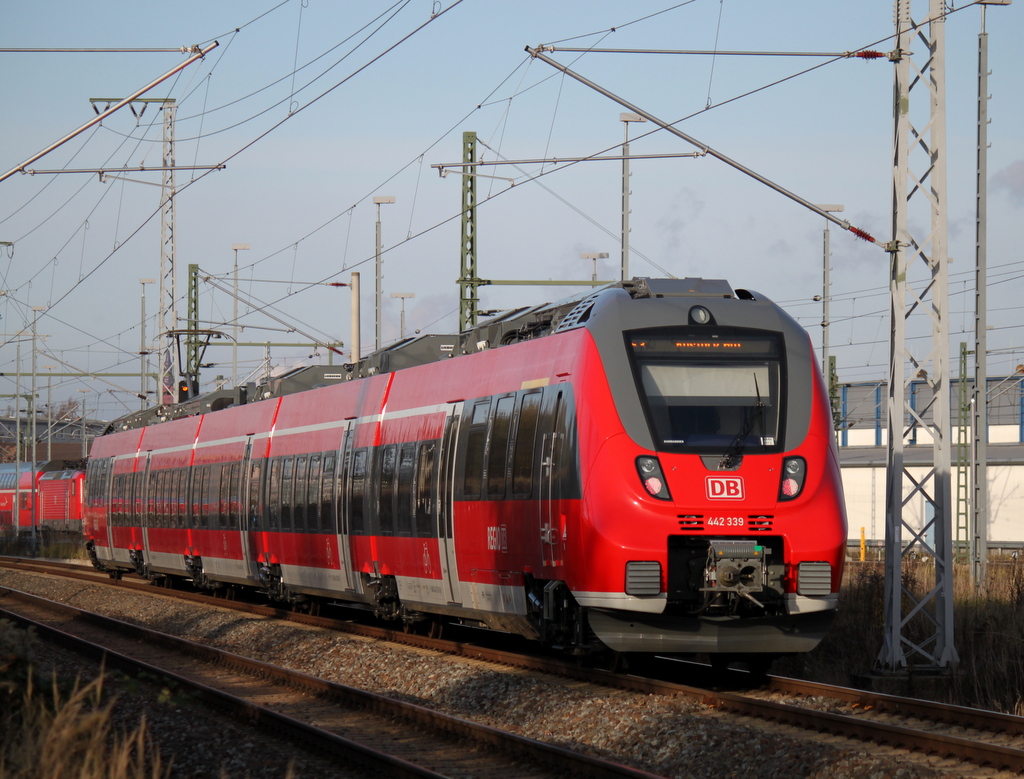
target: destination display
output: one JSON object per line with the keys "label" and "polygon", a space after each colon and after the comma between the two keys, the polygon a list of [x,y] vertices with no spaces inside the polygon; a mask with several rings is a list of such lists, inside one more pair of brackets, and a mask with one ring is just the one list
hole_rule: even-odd
{"label": "destination display", "polygon": [[673,355],[685,354],[700,357],[720,358],[733,355],[770,357],[779,355],[777,337],[773,335],[744,332],[739,333],[724,331],[712,332],[702,329],[699,333],[675,332],[652,332],[634,333],[630,335],[630,343],[634,352],[646,354]]}

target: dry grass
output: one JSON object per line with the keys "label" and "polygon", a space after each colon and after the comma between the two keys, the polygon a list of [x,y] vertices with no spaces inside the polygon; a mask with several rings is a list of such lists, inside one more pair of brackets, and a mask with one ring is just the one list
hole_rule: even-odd
{"label": "dry grass", "polygon": [[32,669],[33,637],[29,632],[16,629],[8,622],[0,620],[0,779],[163,779],[170,774],[149,740],[144,720],[132,733],[118,733],[111,723],[111,702],[103,702],[102,677],[83,685],[75,683],[69,691],[63,693],[55,677],[48,693],[40,689]]}
{"label": "dry grass", "polygon": [[[959,664],[945,688],[947,702],[1020,714],[1024,712],[1024,563],[1013,560],[995,560],[989,565],[988,580],[981,594],[975,594],[966,566],[956,566],[954,573],[954,642],[959,658]],[[883,644],[883,626],[884,568],[882,563],[848,563],[841,592],[839,614],[831,632],[816,650],[801,658],[786,658],[776,663],[776,672],[837,684],[850,685],[853,676],[871,673]],[[934,569],[931,561],[906,561],[903,568],[902,584],[920,599],[934,583]],[[934,624],[920,616],[906,626],[903,634],[917,642],[935,633]]]}

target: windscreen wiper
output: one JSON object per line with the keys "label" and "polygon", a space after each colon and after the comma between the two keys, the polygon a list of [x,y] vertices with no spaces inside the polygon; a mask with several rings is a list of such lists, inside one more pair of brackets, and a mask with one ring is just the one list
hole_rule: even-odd
{"label": "windscreen wiper", "polygon": [[[721,459],[718,466],[720,470],[727,470],[733,467],[735,459],[740,453],[743,447],[743,443],[753,427],[755,423],[762,420],[765,406],[760,395],[756,374],[753,374],[757,403],[743,426],[729,446]],[[763,432],[763,420],[762,422],[762,434]]]}

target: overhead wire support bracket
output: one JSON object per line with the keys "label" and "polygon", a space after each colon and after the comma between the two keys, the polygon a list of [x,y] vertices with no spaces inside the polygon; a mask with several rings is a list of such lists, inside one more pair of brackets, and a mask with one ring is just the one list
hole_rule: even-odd
{"label": "overhead wire support bracket", "polygon": [[870,60],[887,58],[886,53],[873,50],[834,52],[759,51],[682,50],[599,48],[542,46],[539,50],[549,52],[582,53],[676,55],[744,56],[799,57],[844,58],[860,58]]}
{"label": "overhead wire support bracket", "polygon": [[128,104],[185,68],[218,46],[219,42],[215,41],[204,49],[192,48],[192,56],[152,82],[112,106],[64,137],[0,176],[0,182],[19,172],[24,173],[26,167],[80,134]]}
{"label": "overhead wire support bracket", "polygon": [[[72,173],[85,173],[98,175],[101,183],[105,182],[107,178],[120,178],[114,174],[157,172],[194,170],[221,170],[226,169],[226,164],[221,163],[210,165],[175,166],[150,166],[140,165],[136,167],[101,168],[69,169],[42,170],[32,169],[25,169],[23,173],[31,176],[38,175],[52,175]],[[154,182],[145,182],[132,179],[123,179],[137,183],[144,183],[149,184]]]}
{"label": "overhead wire support bracket", "polygon": [[[340,348],[344,345],[342,341],[337,341],[338,347],[324,341],[292,325],[268,311],[266,306],[262,306],[260,313],[287,328],[289,332],[294,332],[309,339],[311,343],[324,348],[343,357],[344,355]],[[234,291],[220,284],[212,274],[201,273],[197,278],[213,288],[234,297]]]}
{"label": "overhead wire support bracket", "polygon": [[546,47],[533,48],[528,46],[524,49],[533,57],[542,61],[642,117],[715,158],[756,180],[863,240],[882,246],[881,242],[864,230],[860,229],[824,210],[807,200],[784,188],[727,156],[681,131],[670,123],[664,121],[575,72],[542,53]]}
{"label": "overhead wire support bracket", "polygon": [[[562,157],[516,160],[483,160],[470,163],[444,163],[432,164],[431,167],[437,169],[440,177],[445,178],[455,168],[504,165],[566,165],[574,163],[596,161],[622,161],[628,158],[622,155],[595,155],[579,157]],[[674,158],[697,158],[706,156],[706,149],[698,152],[629,155],[628,160]],[[473,175],[478,177],[491,178],[513,182],[514,179],[470,172],[463,175]]]}

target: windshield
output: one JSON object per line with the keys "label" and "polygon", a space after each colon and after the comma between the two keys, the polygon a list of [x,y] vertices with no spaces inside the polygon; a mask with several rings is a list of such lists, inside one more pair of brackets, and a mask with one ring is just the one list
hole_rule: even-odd
{"label": "windshield", "polygon": [[778,335],[728,328],[676,328],[651,331],[635,331],[627,334],[627,343],[631,351],[636,379],[655,440],[663,450],[707,453],[777,451],[782,442],[778,440],[781,397],[780,343]]}

